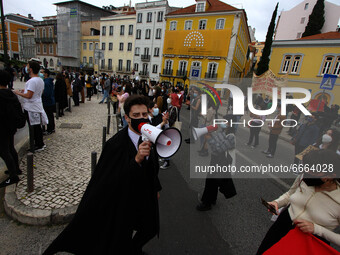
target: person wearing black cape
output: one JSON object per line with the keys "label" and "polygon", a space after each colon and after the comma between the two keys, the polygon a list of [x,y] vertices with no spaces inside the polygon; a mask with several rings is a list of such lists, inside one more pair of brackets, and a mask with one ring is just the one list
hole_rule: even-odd
{"label": "person wearing black cape", "polygon": [[141,250],[145,244],[159,233],[159,219],[158,198],[161,187],[158,177],[159,166],[158,159],[152,144],[148,141],[142,142],[138,127],[142,122],[148,122],[148,109],[149,99],[143,96],[131,96],[124,102],[125,118],[129,124],[106,142],[98,163],[79,205],[75,215],[70,223],[45,251],[43,255],[54,254],[60,251],[64,251],[76,254],[102,254],[135,255],[146,254]]}

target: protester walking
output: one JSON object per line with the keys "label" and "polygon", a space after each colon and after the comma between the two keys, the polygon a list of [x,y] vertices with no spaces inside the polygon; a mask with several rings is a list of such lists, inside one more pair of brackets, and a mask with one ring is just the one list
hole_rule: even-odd
{"label": "protester walking", "polygon": [[42,100],[44,109],[48,118],[47,130],[43,133],[46,135],[52,134],[55,130],[55,126],[54,113],[56,108],[55,107],[54,86],[53,82],[53,78],[50,78],[50,72],[47,68],[44,71],[44,90],[42,96]]}

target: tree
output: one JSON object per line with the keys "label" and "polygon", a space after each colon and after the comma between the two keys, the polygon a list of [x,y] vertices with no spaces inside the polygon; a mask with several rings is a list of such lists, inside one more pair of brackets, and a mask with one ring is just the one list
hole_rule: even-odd
{"label": "tree", "polygon": [[311,36],[311,35],[320,34],[325,21],[324,14],[324,0],[318,0],[315,5],[313,9],[311,14],[310,14],[308,23],[303,34],[302,33],[302,37]]}
{"label": "tree", "polygon": [[277,14],[278,4],[280,3],[277,3],[276,7],[273,13],[270,24],[268,28],[266,37],[265,46],[264,45],[262,56],[258,64],[258,67],[256,73],[258,76],[266,72],[269,68],[269,64],[270,60],[269,58],[271,51],[271,47],[273,39],[273,35],[275,27],[275,22]]}

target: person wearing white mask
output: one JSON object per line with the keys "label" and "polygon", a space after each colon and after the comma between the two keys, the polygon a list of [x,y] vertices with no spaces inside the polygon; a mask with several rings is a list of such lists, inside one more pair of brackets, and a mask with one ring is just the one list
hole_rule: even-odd
{"label": "person wearing white mask", "polygon": [[312,144],[319,149],[328,149],[336,152],[339,145],[340,137],[340,132],[334,129],[328,129],[317,141],[315,144]]}

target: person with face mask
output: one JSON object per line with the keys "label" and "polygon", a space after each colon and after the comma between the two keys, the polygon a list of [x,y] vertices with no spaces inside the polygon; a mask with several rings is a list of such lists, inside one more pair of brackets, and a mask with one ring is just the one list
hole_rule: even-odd
{"label": "person with face mask", "polygon": [[[293,143],[295,146],[295,155],[297,155],[307,148],[309,145],[313,145],[315,143],[319,136],[319,129],[320,129],[316,123],[317,118],[316,115],[306,116],[306,122],[300,126],[300,127],[296,135],[293,139]],[[294,159],[294,163],[297,164],[299,163],[299,159],[295,157]]]}
{"label": "person with face mask", "polygon": [[129,125],[123,129],[106,142],[98,163],[73,219],[70,223],[52,243],[43,254],[54,254],[59,251],[64,251],[76,254],[125,254],[138,255],[145,254],[142,250],[144,245],[159,234],[159,211],[158,204],[159,192],[162,188],[158,178],[159,167],[157,154],[151,142],[142,140],[139,128],[142,123],[149,123],[148,114],[149,98],[142,96],[132,95],[124,103],[125,118]]}
{"label": "person with face mask", "polygon": [[[340,225],[340,185],[339,181],[340,173],[340,156],[333,151],[327,150],[316,150],[306,154],[303,158],[303,163],[308,171],[297,177],[290,190],[275,200],[268,203],[274,206],[276,211],[280,208],[284,208],[280,213],[276,221],[268,231],[256,254],[262,254],[286,235],[289,231],[295,227],[299,228],[303,233],[312,234],[327,244],[332,243],[340,246],[340,234],[334,233],[334,229]],[[332,167],[327,167],[328,172],[312,172],[313,167],[317,167],[324,164]]]}
{"label": "person with face mask", "polygon": [[317,141],[314,145],[313,143],[314,146],[320,149],[328,149],[334,151],[336,151],[339,145],[340,139],[340,132],[335,129],[328,129]]}

